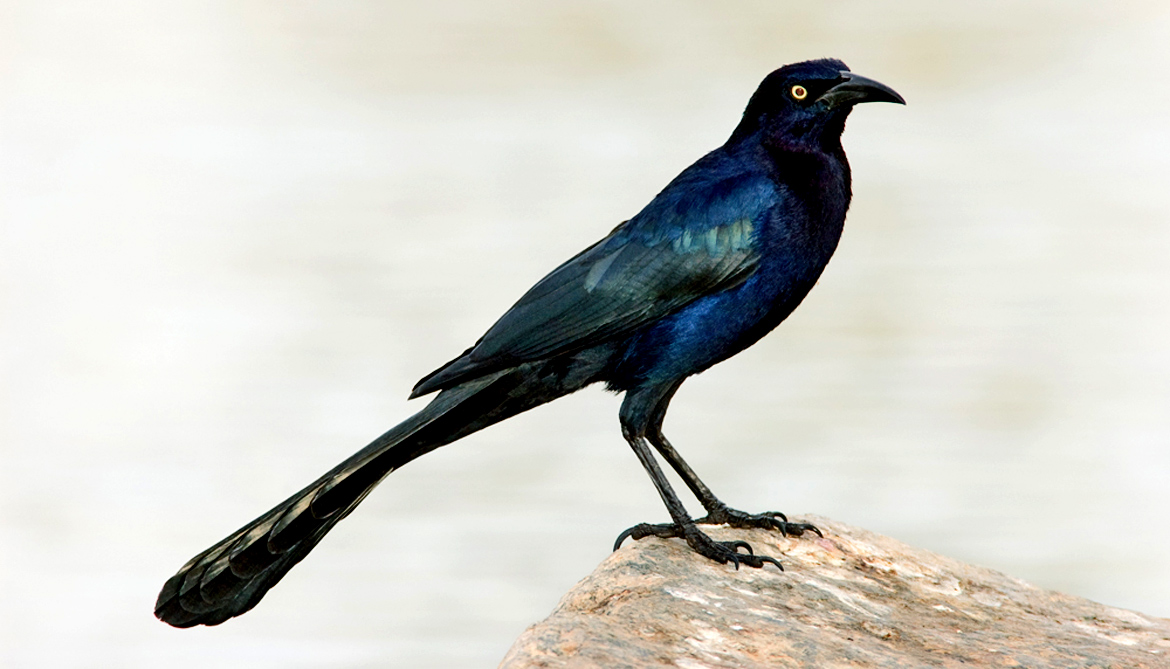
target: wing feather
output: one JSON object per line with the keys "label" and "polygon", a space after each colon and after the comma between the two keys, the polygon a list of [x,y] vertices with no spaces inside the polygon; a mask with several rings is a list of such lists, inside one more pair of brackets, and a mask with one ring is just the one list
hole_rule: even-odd
{"label": "wing feather", "polygon": [[737,286],[755,272],[759,259],[756,244],[757,230],[778,198],[770,181],[753,175],[749,178],[727,179],[706,191],[716,195],[696,205],[697,198],[672,195],[671,185],[640,213],[539,281],[485,333],[473,348],[419,382],[412,396],[424,394],[471,378],[517,364],[577,351],[624,335],[680,309],[696,299]]}

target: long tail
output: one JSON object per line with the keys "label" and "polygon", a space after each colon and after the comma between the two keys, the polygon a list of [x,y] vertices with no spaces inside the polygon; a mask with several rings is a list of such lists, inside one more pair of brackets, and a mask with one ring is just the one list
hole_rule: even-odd
{"label": "long tail", "polygon": [[155,605],[155,616],[174,627],[215,625],[250,610],[293,566],[303,559],[333,526],[351,512],[386,475],[421,455],[499,421],[588,385],[590,374],[565,373],[565,366],[558,366],[560,373],[549,373],[550,363],[531,363],[469,381],[440,393],[431,403],[296,494],[220,542],[193,558],[165,583]]}

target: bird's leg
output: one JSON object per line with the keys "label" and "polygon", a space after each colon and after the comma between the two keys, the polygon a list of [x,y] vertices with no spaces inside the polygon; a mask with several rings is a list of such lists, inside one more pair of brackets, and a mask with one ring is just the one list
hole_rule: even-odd
{"label": "bird's leg", "polygon": [[[628,536],[636,540],[649,536],[656,536],[664,538],[682,537],[691,548],[701,555],[720,563],[732,562],[738,568],[740,564],[760,568],[766,563],[770,563],[783,570],[781,564],[772,557],[755,555],[750,545],[743,541],[717,542],[701,531],[690,517],[659,466],[648,446],[645,436],[623,427],[623,433],[654,483],[674,522],[670,524],[639,524],[624,531],[615,542],[615,551]],[[740,553],[738,549],[744,549],[747,553]]]}
{"label": "bird's leg", "polygon": [[[673,520],[670,524],[640,524],[621,532],[615,543],[615,552],[626,538],[631,537],[636,540],[649,536],[668,538],[683,538],[691,548],[701,555],[720,563],[732,562],[738,568],[741,563],[758,569],[768,562],[783,570],[779,562],[770,557],[756,556],[748,543],[741,541],[718,542],[701,531],[688,513],[655,459],[647,441],[647,427],[655,424],[654,417],[664,412],[664,408],[678,386],[676,382],[672,386],[643,389],[639,392],[628,392],[620,410],[622,433],[651,478]],[[740,553],[741,547],[747,553]]]}
{"label": "bird's leg", "polygon": [[739,528],[759,528],[779,530],[782,534],[800,536],[807,530],[823,536],[820,530],[812,524],[789,522],[785,514],[773,511],[756,514],[747,513],[729,507],[715,496],[666,439],[661,429],[661,419],[654,423],[647,435],[648,440],[679,475],[707,512],[706,516],[695,521],[699,524],[723,524]]}

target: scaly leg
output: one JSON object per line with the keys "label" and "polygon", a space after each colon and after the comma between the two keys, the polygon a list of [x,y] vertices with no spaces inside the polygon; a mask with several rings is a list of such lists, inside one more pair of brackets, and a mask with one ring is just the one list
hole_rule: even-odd
{"label": "scaly leg", "polygon": [[660,423],[658,421],[647,435],[648,440],[679,475],[708,512],[706,516],[695,521],[699,524],[723,524],[739,528],[759,528],[779,530],[782,534],[800,536],[808,530],[823,537],[821,531],[812,524],[789,522],[785,514],[773,511],[756,514],[747,513],[729,507],[715,496],[671,445],[662,432]]}
{"label": "scaly leg", "polygon": [[[665,406],[677,388],[676,384],[669,387],[654,387],[628,392],[620,410],[620,416],[623,435],[650,476],[674,523],[657,525],[643,523],[627,529],[616,540],[615,551],[627,537],[639,539],[650,536],[683,538],[691,548],[701,555],[720,563],[732,562],[738,570],[740,563],[760,569],[766,562],[784,569],[775,558],[755,555],[750,545],[742,541],[721,542],[713,540],[699,529],[682,504],[654,457],[647,440],[647,428],[651,426],[656,415],[664,412]],[[738,552],[742,547],[747,553]]]}

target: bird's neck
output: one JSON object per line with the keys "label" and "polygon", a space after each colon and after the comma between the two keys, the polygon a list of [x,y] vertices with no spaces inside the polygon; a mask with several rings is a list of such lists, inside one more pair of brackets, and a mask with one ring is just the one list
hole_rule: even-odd
{"label": "bird's neck", "polygon": [[826,142],[819,146],[810,146],[804,143],[765,143],[763,147],[772,168],[772,177],[779,186],[794,194],[807,208],[811,223],[840,228],[851,200],[851,174],[849,164],[838,137],[831,142]]}
{"label": "bird's neck", "polygon": [[811,226],[809,233],[816,238],[834,239],[839,235],[851,198],[851,176],[850,167],[840,141],[840,133],[817,136],[816,141],[809,141],[807,136],[794,138],[758,130],[750,136],[730,139],[723,149],[728,155],[736,155],[761,167],[780,190],[790,193],[802,204],[806,215],[805,224]]}
{"label": "bird's neck", "polygon": [[841,142],[841,136],[844,126],[844,117],[829,119],[829,126],[820,126],[815,128],[786,125],[774,125],[763,128],[756,128],[749,135],[742,132],[742,125],[729,139],[723,148],[729,154],[755,154],[756,160],[773,166],[777,181],[801,189],[802,182],[812,180],[811,186],[831,185],[832,181],[842,181],[848,191],[850,176],[849,166]]}

